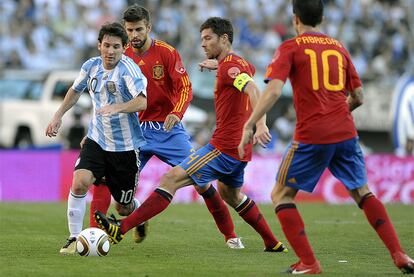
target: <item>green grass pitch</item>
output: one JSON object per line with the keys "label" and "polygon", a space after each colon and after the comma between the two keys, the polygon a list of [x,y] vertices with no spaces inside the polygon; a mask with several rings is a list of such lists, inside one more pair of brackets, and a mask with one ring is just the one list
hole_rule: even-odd
{"label": "green grass pitch", "polygon": [[[107,257],[60,256],[58,252],[67,235],[66,214],[66,203],[0,203],[0,276],[146,276],[150,277],[161,276],[171,277],[176,276],[278,276],[281,271],[297,260],[292,248],[288,254],[264,253],[261,238],[232,210],[237,234],[241,237],[246,248],[241,250],[228,249],[225,244],[205,206],[198,204],[173,204],[163,213],[150,221],[150,234],[142,244],[133,244],[130,233],[119,245],[112,245]],[[337,206],[333,205],[307,203],[298,205],[307,227],[307,233],[317,256],[321,263],[324,271],[323,276],[400,276],[401,274],[394,266],[387,251],[367,222],[362,212],[354,205]],[[414,256],[414,205],[393,204],[386,206],[403,246],[410,256]],[[261,210],[279,239],[288,244],[270,205],[260,205]]]}

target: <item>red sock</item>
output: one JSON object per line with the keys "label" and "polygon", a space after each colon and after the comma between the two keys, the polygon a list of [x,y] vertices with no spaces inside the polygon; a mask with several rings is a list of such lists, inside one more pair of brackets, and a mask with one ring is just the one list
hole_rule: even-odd
{"label": "red sock", "polygon": [[304,228],[304,224],[302,219],[297,209],[295,204],[291,203],[289,204],[282,204],[277,206],[275,211],[282,227],[282,229],[285,235],[296,254],[305,265],[311,265],[315,263],[316,259],[313,252],[306,235]]}
{"label": "red sock", "polygon": [[372,193],[369,193],[364,196],[359,204],[360,208],[362,208],[370,224],[375,230],[385,245],[388,249],[391,255],[397,252],[403,252],[400,245],[398,238],[391,221],[388,216],[384,206]]}
{"label": "red sock", "polygon": [[98,227],[98,225],[96,221],[95,222],[94,212],[98,210],[105,214],[106,214],[110,205],[111,201],[111,194],[109,189],[106,185],[102,184],[98,185],[100,186],[94,186],[93,191],[93,196],[92,201],[90,207],[90,227]]}
{"label": "red sock", "polygon": [[169,193],[161,189],[157,188],[142,204],[142,205],[131,214],[127,217],[121,221],[121,233],[125,234],[127,232],[131,229],[146,221],[165,210],[171,202],[173,196]]}
{"label": "red sock", "polygon": [[231,238],[236,238],[237,236],[234,231],[234,225],[232,220],[228,209],[224,202],[221,198],[219,194],[214,187],[211,185],[205,192],[201,194],[205,202],[208,209],[212,215],[220,232],[224,235],[226,241]]}
{"label": "red sock", "polygon": [[248,198],[235,209],[244,220],[250,225],[259,233],[263,240],[266,248],[272,248],[277,245],[278,241],[272,232],[264,217],[263,217],[254,201]]}

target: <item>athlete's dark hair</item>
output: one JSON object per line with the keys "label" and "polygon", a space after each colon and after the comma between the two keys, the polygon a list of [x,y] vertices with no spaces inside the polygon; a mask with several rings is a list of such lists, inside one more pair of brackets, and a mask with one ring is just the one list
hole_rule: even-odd
{"label": "athlete's dark hair", "polygon": [[148,11],[148,10],[143,7],[138,5],[139,4],[133,4],[126,9],[123,14],[123,21],[126,22],[135,22],[143,20],[146,20],[147,23],[150,23],[150,15]]}
{"label": "athlete's dark hair", "polygon": [[201,32],[205,29],[211,28],[213,32],[219,36],[226,34],[227,34],[229,40],[232,45],[233,39],[233,28],[232,24],[230,20],[218,17],[210,17],[202,24],[200,28],[200,32]]}
{"label": "athlete's dark hair", "polygon": [[298,16],[301,22],[306,25],[314,27],[322,22],[324,6],[322,0],[293,0],[293,13],[297,16]]}
{"label": "athlete's dark hair", "polygon": [[125,46],[128,42],[128,36],[125,30],[121,24],[117,22],[112,22],[114,23],[105,23],[101,28],[99,32],[98,39],[99,42],[101,43],[104,36],[106,35],[113,36],[121,38],[122,42],[122,45]]}

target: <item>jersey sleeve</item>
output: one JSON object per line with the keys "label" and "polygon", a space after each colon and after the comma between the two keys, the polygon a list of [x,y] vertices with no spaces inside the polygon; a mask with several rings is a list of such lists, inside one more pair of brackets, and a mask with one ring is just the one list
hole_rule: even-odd
{"label": "jersey sleeve", "polygon": [[241,92],[244,92],[244,89],[249,81],[253,81],[253,75],[252,71],[254,71],[246,61],[240,60],[242,62],[223,62],[218,70],[220,70],[221,82],[226,86],[232,86]]}
{"label": "jersey sleeve", "polygon": [[78,93],[82,93],[84,91],[88,84],[89,72],[93,64],[93,59],[89,59],[83,64],[77,78],[75,80],[72,86],[72,88],[74,91]]}
{"label": "jersey sleeve", "polygon": [[126,68],[124,73],[122,77],[128,90],[132,96],[132,97],[136,97],[140,95],[147,96],[147,90],[146,92],[147,84],[147,79],[142,73],[140,69],[135,62],[128,58],[123,61],[126,66],[125,68]]}
{"label": "jersey sleeve", "polygon": [[286,83],[286,80],[289,76],[291,69],[293,61],[293,51],[291,46],[285,41],[275,52],[272,61],[268,67],[265,76],[264,81],[266,83],[273,79],[278,79]]}
{"label": "jersey sleeve", "polygon": [[192,99],[192,86],[187,72],[183,64],[180,56],[178,52],[174,49],[175,50],[166,52],[167,54],[167,69],[173,85],[173,94],[174,92],[173,102],[174,108],[170,113],[175,115],[182,119],[182,118],[190,103]]}

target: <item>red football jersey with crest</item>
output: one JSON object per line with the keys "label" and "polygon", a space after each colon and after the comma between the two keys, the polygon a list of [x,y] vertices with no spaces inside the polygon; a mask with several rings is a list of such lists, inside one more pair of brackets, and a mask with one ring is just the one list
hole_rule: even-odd
{"label": "red football jersey with crest", "polygon": [[337,40],[320,33],[305,33],[292,39],[284,41],[276,51],[272,61],[267,70],[265,77],[265,81],[272,79],[278,79],[284,82],[289,78],[292,86],[297,119],[295,131],[294,140],[305,144],[326,144],[340,142],[357,136],[355,125],[346,100],[349,91],[353,91],[357,88],[362,86],[358,75],[347,51]]}
{"label": "red football jersey with crest", "polygon": [[192,89],[189,77],[178,53],[175,48],[162,41],[153,39],[152,44],[148,50],[141,54],[134,53],[132,47],[128,46],[124,54],[132,58],[139,67],[148,81],[147,90],[147,109],[139,113],[140,122],[147,121],[153,121],[164,122],[166,116],[171,113],[177,115],[181,120],[192,99]]}
{"label": "red football jersey with crest", "polygon": [[242,73],[246,73],[252,78],[255,72],[255,67],[242,58],[234,54],[230,54],[220,61],[218,65],[214,95],[216,118],[216,128],[212,136],[210,143],[222,152],[238,160],[245,161],[250,161],[252,154],[252,143],[245,145],[245,155],[243,159],[239,159],[237,148],[241,138],[244,124],[252,113],[252,109],[249,98],[247,94],[238,90],[233,84],[236,77]]}

